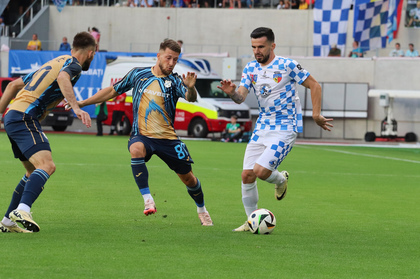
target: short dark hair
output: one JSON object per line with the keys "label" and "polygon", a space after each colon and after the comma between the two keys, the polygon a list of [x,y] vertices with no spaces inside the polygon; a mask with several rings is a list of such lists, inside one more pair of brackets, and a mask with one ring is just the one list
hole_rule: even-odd
{"label": "short dark hair", "polygon": [[92,46],[92,47],[96,47],[96,42],[94,38],[90,33],[83,31],[84,32],[77,33],[74,38],[73,40],[73,44],[72,44],[74,49],[85,49]]}
{"label": "short dark hair", "polygon": [[160,45],[160,49],[158,50],[162,50],[164,51],[168,48],[173,51],[178,53],[179,54],[181,53],[181,49],[179,45],[175,40],[169,39],[165,39]]}
{"label": "short dark hair", "polygon": [[251,38],[256,39],[263,37],[266,37],[268,41],[273,42],[275,41],[275,36],[272,30],[272,29],[265,27],[259,27],[252,31],[251,35],[250,36]]}

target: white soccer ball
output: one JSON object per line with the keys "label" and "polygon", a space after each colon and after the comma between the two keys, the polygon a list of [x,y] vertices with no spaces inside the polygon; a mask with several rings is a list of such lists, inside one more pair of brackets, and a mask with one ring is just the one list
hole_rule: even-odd
{"label": "white soccer ball", "polygon": [[276,225],[276,219],[273,213],[270,211],[266,209],[256,209],[258,210],[253,211],[248,218],[248,224],[252,233],[257,234],[270,234],[274,229]]}

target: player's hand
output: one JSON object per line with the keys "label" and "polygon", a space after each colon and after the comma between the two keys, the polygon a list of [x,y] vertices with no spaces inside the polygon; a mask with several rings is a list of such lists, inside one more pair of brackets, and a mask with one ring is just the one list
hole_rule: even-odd
{"label": "player's hand", "polygon": [[221,89],[224,92],[229,95],[235,94],[234,93],[236,89],[236,85],[230,80],[223,80],[220,82],[221,86],[217,86],[217,88]]}
{"label": "player's hand", "polygon": [[190,88],[194,88],[196,82],[197,76],[194,72],[187,72],[187,75],[184,74],[182,75],[183,81],[186,87]]}
{"label": "player's hand", "polygon": [[320,115],[317,116],[313,116],[313,118],[317,125],[318,125],[325,130],[331,131],[330,126],[332,129],[333,125],[330,123],[329,122],[334,120],[331,118],[325,118],[324,116]]}
{"label": "player's hand", "polygon": [[82,110],[79,108],[80,109],[73,110],[76,115],[88,129],[89,128],[91,127],[91,120],[90,115],[86,112]]}

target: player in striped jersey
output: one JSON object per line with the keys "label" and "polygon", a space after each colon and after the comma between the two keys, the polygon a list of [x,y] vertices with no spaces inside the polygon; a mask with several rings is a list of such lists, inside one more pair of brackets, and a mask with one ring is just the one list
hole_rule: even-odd
{"label": "player in striped jersey", "polygon": [[[236,85],[229,80],[223,80],[219,88],[229,95],[236,103],[243,103],[250,90],[253,90],[257,98],[259,106],[259,114],[253,133],[245,151],[242,176],[242,199],[247,217],[257,208],[258,194],[256,178],[275,184],[275,196],[277,200],[283,199],[286,194],[289,173],[285,171],[279,172],[278,167],[292,148],[298,133],[302,131],[302,116],[301,107],[296,87],[296,83],[300,84],[311,90],[313,109],[312,117],[316,123],[325,130],[330,130],[332,119],[326,119],[321,114],[321,88],[318,82],[294,60],[274,55],[275,45],[273,32],[270,28],[261,27],[254,30],[251,34],[251,41],[254,54],[256,60],[248,63],[243,71],[239,87],[236,91]],[[250,231],[247,222],[234,230],[235,231]]]}
{"label": "player in striped jersey", "polygon": [[132,89],[133,99],[133,113],[134,117],[131,136],[129,140],[128,147],[131,157],[131,166],[134,179],[143,197],[145,206],[144,215],[154,214],[156,210],[154,199],[150,193],[148,182],[148,171],[146,163],[154,153],[163,160],[179,177],[186,186],[188,192],[197,205],[197,213],[202,225],[207,226],[214,225],[204,203],[204,198],[200,181],[194,176],[191,166],[193,162],[186,146],[177,136],[174,129],[174,122],[176,105],[178,98],[184,98],[190,102],[194,102],[198,96],[195,88],[196,74],[191,72],[181,77],[172,72],[176,64],[181,51],[180,47],[176,41],[168,39],[162,42],[158,53],[156,65],[151,67],[135,68],[125,75],[123,79],[114,85],[101,90],[91,97],[78,103],[81,107],[106,101]]}
{"label": "player in striped jersey", "polygon": [[[81,32],[74,37],[71,55],[64,55],[56,58],[42,65],[40,69],[9,83],[0,102],[0,115],[4,112],[11,100],[15,98],[4,118],[5,129],[11,142],[15,158],[19,158],[27,171],[14,191],[10,205],[0,225],[0,232],[37,232],[41,229],[32,218],[30,211],[32,205],[41,193],[47,180],[55,171],[55,165],[53,161],[49,142],[42,130],[40,123],[47,113],[65,98],[72,107],[75,114],[88,127],[92,126],[89,114],[81,110],[78,105],[72,88],[81,75],[82,70],[88,70],[91,62],[95,56],[96,43],[93,37],[87,32]],[[19,227],[16,222],[21,223],[26,229]]]}

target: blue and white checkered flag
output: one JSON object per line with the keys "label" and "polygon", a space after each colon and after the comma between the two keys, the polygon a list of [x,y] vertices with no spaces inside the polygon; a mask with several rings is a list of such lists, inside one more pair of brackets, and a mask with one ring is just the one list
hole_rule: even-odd
{"label": "blue and white checkered flag", "polygon": [[313,38],[314,56],[327,56],[332,45],[336,44],[343,54],[346,42],[347,27],[349,10],[353,0],[316,0],[314,8],[314,36]]}
{"label": "blue and white checkered flag", "polygon": [[61,12],[63,8],[64,8],[67,3],[67,0],[53,0],[54,3],[57,8],[58,11]]}
{"label": "blue and white checkered flag", "polygon": [[388,7],[389,1],[387,0],[371,2],[366,0],[356,0],[354,18],[354,29],[353,36],[354,40],[359,42],[359,45],[363,51],[373,50],[378,48],[382,48],[386,47],[388,12]]}

